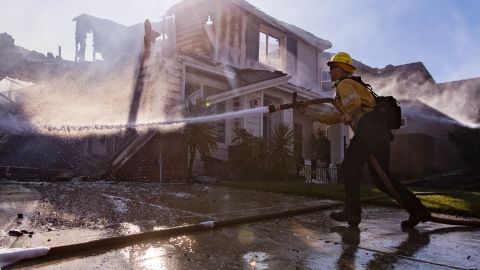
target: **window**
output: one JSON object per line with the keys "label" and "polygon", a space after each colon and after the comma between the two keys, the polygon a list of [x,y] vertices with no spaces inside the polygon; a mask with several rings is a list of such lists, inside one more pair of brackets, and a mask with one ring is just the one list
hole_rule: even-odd
{"label": "window", "polygon": [[328,92],[333,90],[330,76],[329,71],[328,69],[322,69],[324,70],[320,70],[320,83],[321,91],[324,92]]}
{"label": "window", "polygon": [[[217,141],[220,143],[225,143],[226,139],[226,120],[218,120],[220,121],[216,121],[217,125],[217,132],[218,130]],[[204,98],[223,92],[221,89],[218,89],[210,86],[204,85],[203,86],[203,92]],[[226,112],[226,102],[222,102],[215,104],[213,110],[215,115],[216,114],[221,114]]]}
{"label": "window", "polygon": [[280,38],[264,32],[260,32],[259,39],[259,60],[260,62],[271,66],[278,70],[282,70],[281,52],[280,43]]}
{"label": "window", "polygon": [[201,91],[201,85],[196,83],[188,82],[188,80],[185,84],[185,98],[186,100],[191,102],[195,102],[198,97],[200,97]]}
{"label": "window", "polygon": [[[217,125],[217,142],[221,143],[225,143],[226,139],[226,120],[218,120],[220,121],[216,121]],[[226,112],[226,102],[221,102],[216,104],[215,103],[214,113],[217,114],[221,114]]]}

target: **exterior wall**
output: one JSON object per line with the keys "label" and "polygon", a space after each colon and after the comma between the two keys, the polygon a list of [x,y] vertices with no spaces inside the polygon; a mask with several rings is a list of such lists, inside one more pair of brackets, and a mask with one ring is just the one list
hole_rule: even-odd
{"label": "exterior wall", "polygon": [[297,70],[293,75],[290,81],[293,84],[309,89],[313,89],[318,91],[318,75],[317,54],[316,49],[312,46],[300,41],[297,41]]}
{"label": "exterior wall", "polygon": [[[158,72],[163,76],[159,79],[163,81],[163,85],[159,86],[158,83],[159,80],[156,80],[157,84],[153,85],[157,91],[161,92],[159,96],[167,96],[168,100],[176,102],[174,104],[178,103],[179,101],[183,100],[183,91],[182,93],[183,85],[183,69],[181,64],[175,60],[171,59],[167,59],[161,58],[161,60],[165,61],[162,67],[162,72]],[[160,100],[160,102],[165,103],[165,100]],[[161,61],[159,59],[157,62]]]}
{"label": "exterior wall", "polygon": [[[433,138],[433,153],[431,171],[434,172],[443,172],[464,169],[468,167],[460,156],[454,144],[449,141],[449,133],[453,131],[455,126],[448,123],[443,123],[440,121],[432,121],[431,119],[419,117],[415,115],[411,115],[405,114],[407,122],[407,126],[398,130],[394,131],[395,138],[393,142],[399,137],[407,135],[420,134]],[[413,146],[409,146],[409,148],[416,148]]]}
{"label": "exterior wall", "polygon": [[434,139],[430,136],[423,134],[410,134],[406,135],[397,136],[391,144],[391,158],[390,169],[393,174],[404,176],[419,176],[428,174],[433,167],[434,153]]}
{"label": "exterior wall", "polygon": [[216,60],[223,63],[228,63],[240,67],[244,67],[249,65],[246,55],[247,45],[246,34],[247,24],[249,19],[246,13],[240,9],[225,5],[227,4],[222,3],[223,8],[220,14],[219,22],[216,34],[215,36],[217,44],[217,56]]}

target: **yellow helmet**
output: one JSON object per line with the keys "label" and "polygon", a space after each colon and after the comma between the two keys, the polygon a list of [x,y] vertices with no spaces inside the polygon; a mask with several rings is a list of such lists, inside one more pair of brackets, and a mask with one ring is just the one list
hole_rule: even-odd
{"label": "yellow helmet", "polygon": [[352,73],[356,69],[353,65],[352,59],[351,58],[349,54],[344,52],[339,52],[334,55],[333,55],[331,59],[327,64],[329,66],[336,64],[346,71]]}

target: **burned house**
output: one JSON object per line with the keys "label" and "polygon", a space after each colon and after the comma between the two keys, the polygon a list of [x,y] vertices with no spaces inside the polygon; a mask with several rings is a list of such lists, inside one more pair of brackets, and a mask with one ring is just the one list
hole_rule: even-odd
{"label": "burned house", "polygon": [[[324,71],[327,67],[321,57],[323,51],[331,47],[331,43],[297,27],[278,20],[262,12],[244,0],[229,1],[189,0],[180,2],[169,9],[160,22],[153,22],[152,27],[159,35],[155,43],[151,67],[155,69],[161,68],[168,85],[163,86],[163,91],[167,91],[171,104],[179,104],[199,97],[206,99],[218,113],[259,107],[271,104],[287,103],[291,101],[293,92],[298,92],[299,98],[308,99],[332,96],[331,86]],[[229,160],[228,146],[232,144],[234,127],[244,128],[256,136],[270,136],[272,129],[281,122],[286,123],[295,130],[297,152],[299,157],[308,159],[308,143],[315,128],[328,128],[292,110],[288,110],[267,115],[242,117],[220,121],[220,133],[218,137],[218,148],[212,157],[221,160]],[[95,53],[100,53],[105,62],[120,61],[138,33],[136,27],[122,27],[107,21],[86,15],[82,15],[74,19],[77,25],[76,42],[80,45],[78,62],[84,60],[84,40],[86,32],[91,31],[94,43]],[[119,150],[112,164],[115,170],[119,170],[135,160],[140,152],[151,143],[155,144],[155,134],[138,136],[130,145]],[[339,151],[332,151],[332,162],[340,162],[343,157],[343,140],[337,138],[343,127],[339,126],[330,128],[333,148]],[[108,40],[111,31],[103,30],[112,26],[115,32],[122,32],[121,37],[130,37],[123,48],[119,49],[100,40]],[[158,166],[159,158],[168,159],[169,153],[151,153],[152,166]],[[154,179],[158,178],[159,168],[155,168],[147,178]],[[140,175],[136,174],[128,178],[134,179]],[[110,56],[103,56],[107,51]],[[132,32],[127,35],[123,31]],[[197,164],[202,167],[200,160]]]}

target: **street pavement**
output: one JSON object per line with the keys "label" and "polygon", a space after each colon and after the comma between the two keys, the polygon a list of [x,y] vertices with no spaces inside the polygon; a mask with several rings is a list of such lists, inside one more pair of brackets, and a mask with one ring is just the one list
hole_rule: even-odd
{"label": "street pavement", "polygon": [[[36,260],[14,265],[15,269],[251,269],[480,269],[480,230],[471,228],[445,225],[428,222],[418,225],[416,229],[402,230],[399,223],[408,216],[404,211],[394,208],[369,206],[364,208],[361,224],[357,230],[331,220],[327,215],[333,210],[317,211],[305,214],[239,224],[145,241],[115,249],[109,248],[46,260]],[[163,229],[213,220],[226,220],[239,217],[254,216],[316,205],[329,205],[333,201],[201,184],[184,185],[180,184],[97,182],[23,183],[0,180],[0,248],[55,247],[118,236]],[[18,236],[8,236],[10,230],[34,232]]]}

